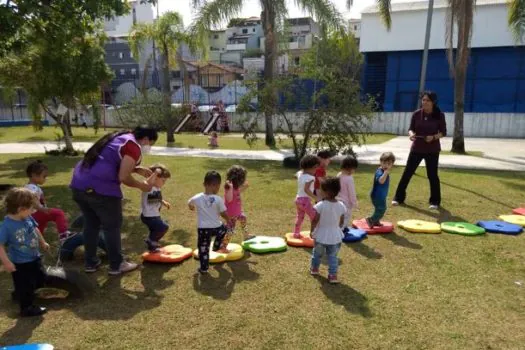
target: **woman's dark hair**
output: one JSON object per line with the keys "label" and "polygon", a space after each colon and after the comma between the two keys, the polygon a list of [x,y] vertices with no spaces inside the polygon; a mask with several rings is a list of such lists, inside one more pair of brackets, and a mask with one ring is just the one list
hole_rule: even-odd
{"label": "woman's dark hair", "polygon": [[234,188],[237,189],[245,183],[247,174],[247,170],[243,167],[238,165],[233,165],[233,166],[229,168],[226,175],[226,179],[231,182]]}
{"label": "woman's dark hair", "polygon": [[338,178],[334,177],[327,177],[322,181],[320,185],[322,190],[326,195],[329,199],[334,199],[339,193],[341,189],[340,181]]}
{"label": "woman's dark hair", "polygon": [[428,90],[421,93],[420,99],[421,99],[426,96],[433,104],[433,106],[432,117],[437,118],[439,118],[442,112],[441,111],[438,105],[438,97],[436,93],[432,91]]}
{"label": "woman's dark hair", "polygon": [[28,165],[26,169],[26,173],[28,178],[31,178],[32,175],[37,175],[37,176],[41,174],[48,169],[47,165],[45,164],[40,160],[35,160]]}
{"label": "woman's dark hair", "polygon": [[341,169],[346,170],[358,169],[358,163],[357,159],[353,156],[348,156],[344,158],[341,163]]}
{"label": "woman's dark hair", "polygon": [[101,138],[91,147],[87,151],[82,162],[82,166],[88,168],[92,167],[98,159],[100,154],[107,144],[115,138],[124,134],[131,133],[135,136],[135,139],[139,140],[147,137],[151,141],[156,142],[158,138],[158,133],[155,129],[147,127],[139,126],[132,131],[129,130],[117,131],[107,134]]}
{"label": "woman's dark hair", "polygon": [[307,155],[303,157],[300,162],[300,168],[304,170],[306,169],[310,169],[320,164],[320,160],[317,156],[313,155]]}
{"label": "woman's dark hair", "polygon": [[220,184],[221,182],[221,175],[216,171],[210,171],[208,172],[207,172],[204,178],[204,185],[213,185]]}

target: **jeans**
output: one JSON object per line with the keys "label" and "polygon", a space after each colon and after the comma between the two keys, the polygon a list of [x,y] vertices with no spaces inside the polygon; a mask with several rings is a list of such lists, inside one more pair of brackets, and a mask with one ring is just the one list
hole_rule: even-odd
{"label": "jeans", "polygon": [[99,232],[102,228],[104,235],[104,240],[106,244],[107,252],[111,270],[118,270],[123,260],[121,249],[121,227],[123,219],[122,214],[122,199],[117,197],[104,196],[92,193],[88,194],[82,191],[73,190],[73,198],[80,208],[83,214],[85,222],[84,229],[85,263],[86,267],[92,267],[98,264],[99,260],[96,254],[99,240]]}
{"label": "jeans", "polygon": [[412,177],[423,159],[425,160],[427,176],[430,184],[430,193],[429,204],[434,205],[440,205],[441,201],[440,180],[438,174],[439,153],[424,154],[412,152],[410,152],[404,172],[399,183],[393,200],[402,203],[406,200],[406,189]]}
{"label": "jeans", "polygon": [[321,263],[321,259],[325,251],[327,256],[328,262],[328,269],[329,275],[336,275],[338,270],[338,259],[337,255],[341,247],[341,243],[332,245],[328,245],[316,242],[312,252],[311,265],[312,269],[318,269]]}
{"label": "jeans", "polygon": [[312,205],[311,201],[309,197],[298,197],[295,202],[297,211],[295,225],[294,230],[294,234],[299,234],[301,230],[302,222],[303,224],[305,213],[309,216],[310,220],[314,219],[316,215],[316,212]]}
{"label": "jeans", "polygon": [[370,218],[370,220],[374,223],[379,223],[381,219],[382,219],[386,211],[387,206],[386,203],[386,198],[373,198],[372,196],[372,203],[374,207],[374,212]]}
{"label": "jeans", "polygon": [[[66,240],[62,245],[60,251],[60,255],[61,259],[66,260],[73,259],[74,251],[80,246],[84,245],[84,234],[78,234]],[[103,233],[99,233],[98,247],[106,252],[106,247],[103,236]]]}
{"label": "jeans", "polygon": [[20,304],[20,309],[21,311],[33,305],[35,297],[35,291],[39,288],[43,287],[45,282],[45,275],[40,257],[32,262],[17,264],[15,262],[16,271],[12,272],[12,275],[14,286],[16,296]]}

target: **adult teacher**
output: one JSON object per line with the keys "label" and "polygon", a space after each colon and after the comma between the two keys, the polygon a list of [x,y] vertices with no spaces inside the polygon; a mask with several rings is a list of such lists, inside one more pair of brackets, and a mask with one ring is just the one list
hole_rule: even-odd
{"label": "adult teacher", "polygon": [[83,159],[75,166],[70,187],[73,193],[73,198],[80,208],[85,220],[84,233],[85,259],[85,272],[96,272],[101,263],[96,254],[100,228],[102,228],[104,235],[110,266],[108,273],[112,275],[117,275],[134,270],[139,265],[123,260],[121,248],[121,226],[123,221],[121,184],[145,191],[150,191],[152,186],[144,179],[138,180],[133,176],[134,172],[145,178],[151,175],[151,171],[139,166],[144,153],[148,153],[151,147],[158,140],[158,134],[156,130],[145,127],[138,127],[133,131],[124,131],[116,132],[106,135],[97,141],[86,153]]}
{"label": "adult teacher", "polygon": [[406,189],[412,177],[422,160],[425,160],[427,175],[430,185],[430,196],[429,201],[430,209],[438,209],[441,202],[440,182],[438,174],[438,170],[439,156],[441,149],[440,139],[446,135],[446,122],[444,113],[442,113],[437,104],[437,94],[431,91],[427,91],[422,94],[421,100],[422,108],[413,113],[408,133],[412,144],[405,169],[399,183],[393,200],[392,205],[404,204],[406,197]]}

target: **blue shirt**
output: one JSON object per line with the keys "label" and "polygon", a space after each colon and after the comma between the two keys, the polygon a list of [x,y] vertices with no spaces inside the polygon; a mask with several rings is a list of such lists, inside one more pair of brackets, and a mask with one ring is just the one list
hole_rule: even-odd
{"label": "blue shirt", "polygon": [[384,172],[383,168],[378,168],[375,173],[373,186],[371,194],[372,199],[379,200],[386,200],[388,194],[390,178],[389,175],[387,177],[384,183],[382,185],[379,181],[379,179],[383,176]]}
{"label": "blue shirt", "polygon": [[29,217],[21,221],[14,220],[6,216],[3,222],[0,226],[0,245],[7,246],[8,255],[12,263],[17,264],[26,263],[34,261],[40,257],[39,244],[39,237],[36,231],[37,224],[33,218]]}

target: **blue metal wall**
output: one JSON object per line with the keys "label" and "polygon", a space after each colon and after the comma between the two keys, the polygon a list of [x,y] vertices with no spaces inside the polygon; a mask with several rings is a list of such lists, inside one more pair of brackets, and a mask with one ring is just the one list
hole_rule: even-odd
{"label": "blue metal wall", "polygon": [[[466,87],[465,112],[496,112],[525,113],[525,47],[502,47],[500,48],[490,48],[472,49],[468,70]],[[385,111],[413,111],[416,107],[422,56],[422,51],[405,51],[401,52],[366,53],[363,81],[363,88],[364,92],[378,97],[379,106]],[[429,55],[426,89],[435,91],[439,98],[439,104],[443,111],[450,112],[454,110],[454,82],[450,77],[448,64],[445,50],[430,50]]]}

